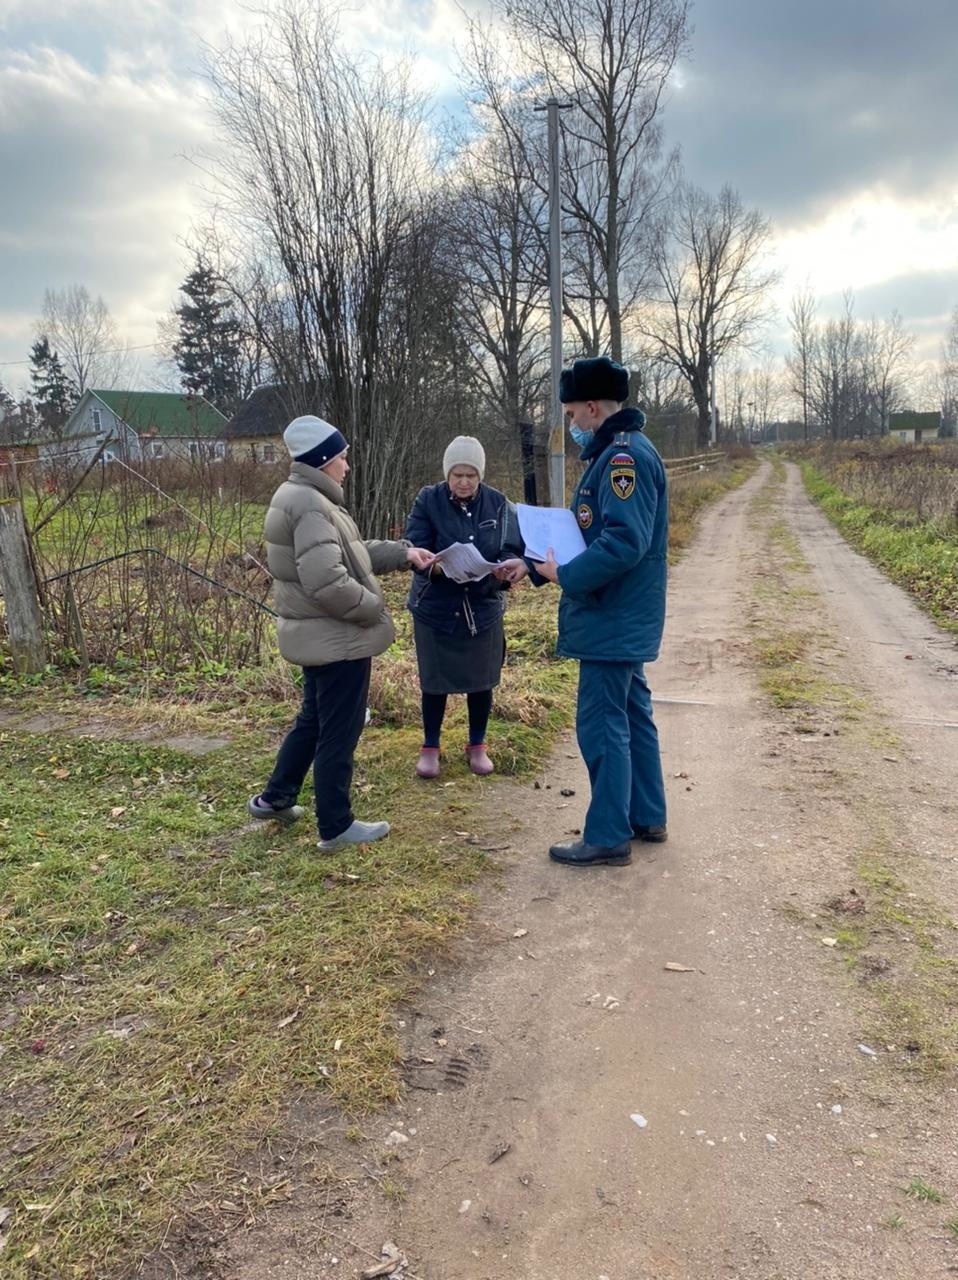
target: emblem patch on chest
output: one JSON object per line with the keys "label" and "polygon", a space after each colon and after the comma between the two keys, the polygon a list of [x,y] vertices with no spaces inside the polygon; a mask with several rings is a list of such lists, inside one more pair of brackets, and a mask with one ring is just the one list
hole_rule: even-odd
{"label": "emblem patch on chest", "polygon": [[583,528],[589,528],[593,520],[593,514],[592,510],[587,504],[581,503],[578,508],[577,516],[579,524]]}
{"label": "emblem patch on chest", "polygon": [[635,486],[635,473],[634,466],[627,467],[621,466],[612,468],[610,472],[610,482],[613,493],[622,500],[626,500],[633,494]]}

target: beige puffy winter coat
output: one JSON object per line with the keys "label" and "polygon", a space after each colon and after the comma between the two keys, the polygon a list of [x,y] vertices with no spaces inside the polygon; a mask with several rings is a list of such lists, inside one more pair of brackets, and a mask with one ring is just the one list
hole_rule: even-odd
{"label": "beige puffy winter coat", "polygon": [[273,578],[278,644],[284,659],[301,666],[314,666],[380,655],[392,642],[396,634],[374,573],[409,567],[406,558],[408,543],[396,541],[364,541],[344,505],[343,488],[322,470],[293,461],[289,479],[274,493],[265,521],[268,565]]}

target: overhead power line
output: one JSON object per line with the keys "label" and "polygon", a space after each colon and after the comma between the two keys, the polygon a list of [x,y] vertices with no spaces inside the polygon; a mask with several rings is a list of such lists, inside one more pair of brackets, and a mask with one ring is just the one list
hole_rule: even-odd
{"label": "overhead power line", "polygon": [[[142,344],[135,346],[103,350],[92,353],[98,356],[103,355],[116,354],[147,349],[155,349],[161,344],[154,342],[152,343]],[[0,361],[0,367],[4,367],[29,364],[32,361],[28,358],[26,359],[7,361]]]}

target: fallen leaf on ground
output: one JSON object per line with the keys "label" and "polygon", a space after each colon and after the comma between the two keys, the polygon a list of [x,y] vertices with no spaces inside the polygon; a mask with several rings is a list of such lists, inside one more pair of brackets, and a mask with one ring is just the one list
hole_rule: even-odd
{"label": "fallen leaf on ground", "polygon": [[666,962],[663,968],[667,971],[674,972],[695,972],[694,968],[677,962]]}
{"label": "fallen leaf on ground", "polygon": [[527,936],[528,930],[524,928],[520,928],[515,930],[512,936],[515,938],[521,938]]}
{"label": "fallen leaf on ground", "polygon": [[300,1016],[300,1010],[296,1009],[292,1014],[288,1015],[279,1021],[277,1025],[277,1029],[282,1029],[289,1025]]}

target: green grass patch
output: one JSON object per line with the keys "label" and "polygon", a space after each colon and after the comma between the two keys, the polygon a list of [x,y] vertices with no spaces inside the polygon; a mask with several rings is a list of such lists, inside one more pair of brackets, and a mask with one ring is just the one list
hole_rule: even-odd
{"label": "green grass patch", "polygon": [[942,1204],[944,1198],[942,1194],[920,1177],[914,1176],[904,1189],[905,1194],[924,1203]]}
{"label": "green grass patch", "polygon": [[270,757],[246,743],[198,760],[155,746],[23,734],[0,737],[0,764],[6,783],[0,807],[0,850],[4,885],[0,914],[5,1031],[1,1067],[10,1144],[3,1156],[5,1201],[16,1210],[5,1260],[14,1270],[29,1257],[32,1276],[89,1275],[95,1260],[111,1256],[117,1268],[158,1232],[175,1202],[199,1184],[218,1183],[226,1148],[270,1126],[291,1090],[320,1086],[349,1111],[362,1113],[398,1095],[398,1049],[390,1011],[414,982],[417,959],[442,947],[463,924],[470,886],[486,863],[480,845],[458,833],[475,831],[481,785],[457,759],[450,764],[446,787],[410,788],[417,734],[381,730],[368,733],[356,777],[357,810],[367,816],[388,812],[394,831],[387,842],[320,858],[309,821],[294,831],[236,829],[245,799],[266,770]]}
{"label": "green grass patch", "polygon": [[[861,858],[857,870],[867,901],[867,912],[844,948],[854,969],[867,984],[879,1010],[874,1035],[901,1050],[909,1070],[927,1075],[939,1075],[952,1069],[958,1062],[958,963],[955,922],[937,906],[911,890],[890,865],[890,855],[878,845]],[[888,963],[877,961],[884,955]]]}

